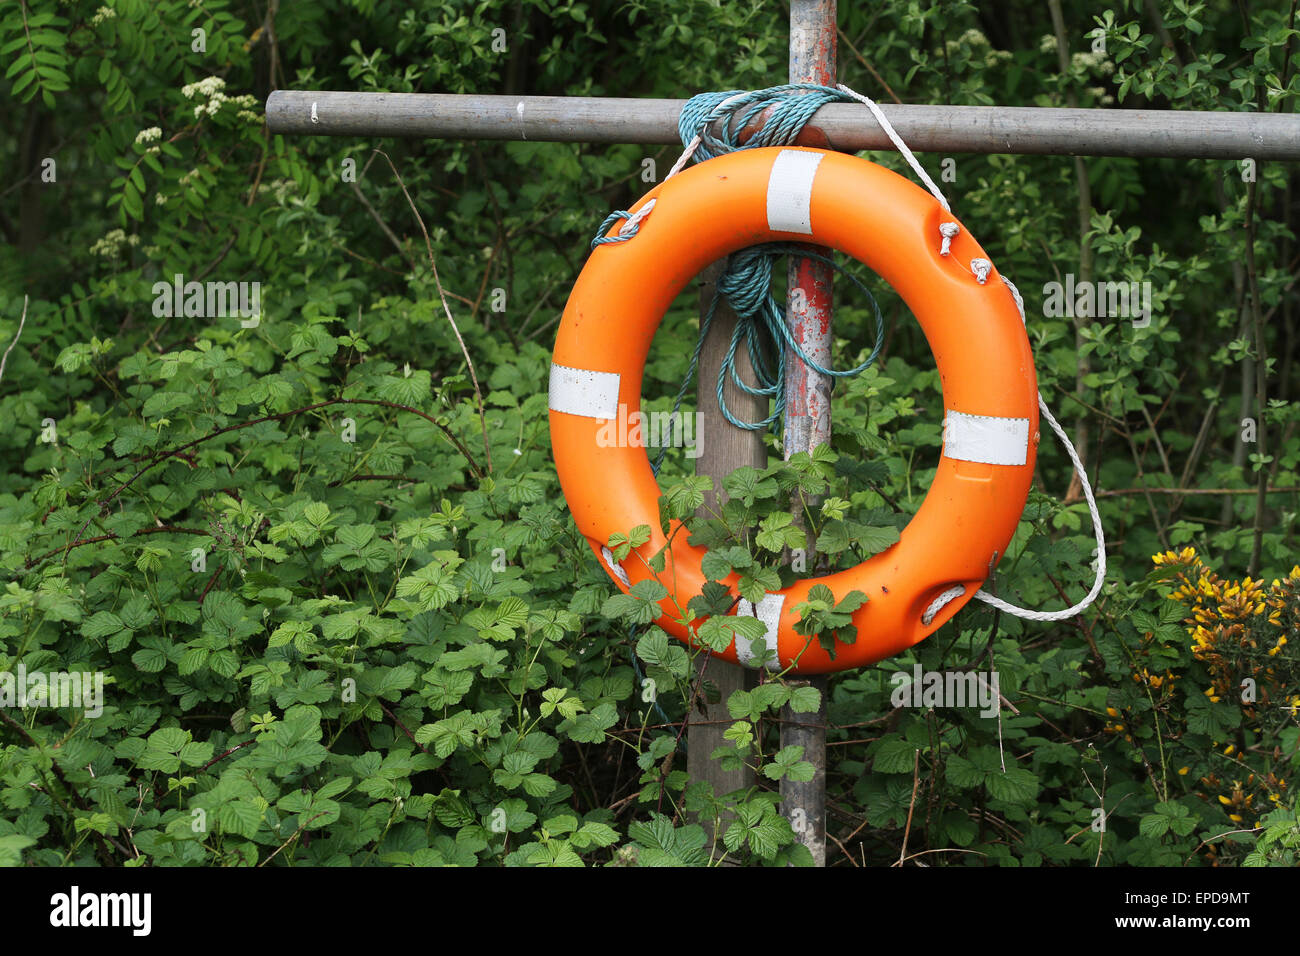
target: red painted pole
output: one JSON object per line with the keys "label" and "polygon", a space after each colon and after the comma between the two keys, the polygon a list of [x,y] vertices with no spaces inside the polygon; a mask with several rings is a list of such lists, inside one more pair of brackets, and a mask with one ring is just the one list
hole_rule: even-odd
{"label": "red painted pole", "polygon": [[[809,680],[822,694],[822,706],[817,714],[796,714],[787,707],[782,711],[781,746],[802,745],[804,758],[812,763],[816,771],[809,782],[781,780],[782,809],[801,843],[807,846],[817,866],[825,866],[826,679],[821,677]],[[788,319],[793,338],[806,355],[824,367],[830,367],[832,298],[832,270],[817,260],[794,258],[790,264],[788,284]],[[836,77],[836,0],[792,0],[790,14],[789,81],[834,86]],[[786,412],[783,452],[787,461],[795,452],[811,450],[830,441],[830,378],[810,370],[790,349],[786,356],[785,398]],[[812,540],[808,541],[806,573],[812,573]]]}

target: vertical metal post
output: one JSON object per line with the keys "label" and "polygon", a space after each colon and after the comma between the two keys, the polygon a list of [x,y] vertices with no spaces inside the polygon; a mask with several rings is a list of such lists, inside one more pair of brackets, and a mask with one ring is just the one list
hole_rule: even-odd
{"label": "vertical metal post", "polygon": [[[815,767],[813,778],[806,782],[781,780],[782,810],[818,866],[825,866],[826,679],[821,677],[809,680],[821,692],[822,706],[817,714],[796,714],[787,707],[782,711],[781,746],[802,745],[804,758]],[[788,286],[788,319],[793,337],[805,353],[824,367],[829,367],[831,339],[832,273],[829,267],[817,261],[794,258],[790,264]],[[790,14],[789,81],[835,85],[837,0],[791,0]],[[830,440],[830,377],[815,373],[791,352],[786,356],[784,457],[788,460],[797,451],[809,452]],[[808,540],[808,569],[812,570],[812,539]]]}

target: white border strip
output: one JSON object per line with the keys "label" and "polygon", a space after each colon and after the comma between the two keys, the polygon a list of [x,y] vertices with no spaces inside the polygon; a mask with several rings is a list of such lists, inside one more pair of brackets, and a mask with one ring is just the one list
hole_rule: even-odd
{"label": "white border strip", "polygon": [[985,464],[1018,466],[1026,464],[1029,438],[1029,420],[1025,418],[1010,418],[973,415],[947,409],[943,429],[943,456],[953,459]]}
{"label": "white border strip", "polygon": [[552,363],[550,370],[548,400],[550,410],[597,419],[612,419],[617,418],[620,377],[618,373],[572,368]]}
{"label": "white border strip", "polygon": [[814,178],[824,153],[783,149],[777,156],[771,169],[767,192],[767,216],[769,229],[773,231],[812,235],[810,207]]}
{"label": "white border strip", "polygon": [[[767,670],[776,672],[780,670],[778,638],[780,617],[783,609],[785,595],[778,593],[769,593],[759,603],[756,610],[752,603],[742,598],[738,603],[736,616],[756,617],[766,625],[766,633],[762,639],[767,649],[777,656],[766,664]],[[734,641],[738,661],[743,665],[749,667],[758,667],[758,656],[753,653],[750,640],[737,636]]]}

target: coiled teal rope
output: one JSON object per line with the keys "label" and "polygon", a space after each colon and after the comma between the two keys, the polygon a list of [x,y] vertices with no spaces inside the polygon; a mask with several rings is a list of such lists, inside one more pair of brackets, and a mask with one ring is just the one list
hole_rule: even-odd
{"label": "coiled teal rope", "polygon": [[[700,141],[691,159],[697,163],[736,150],[793,144],[804,127],[820,107],[830,102],[853,101],[852,97],[836,89],[815,84],[787,84],[754,91],[733,90],[698,94],[687,101],[679,116],[679,135],[685,149],[699,135]],[[615,221],[632,219],[632,213],[619,209],[605,218],[591,243],[592,250],[599,245],[625,242],[635,237],[639,228],[639,222],[613,236],[605,235]],[[748,141],[742,144],[739,139],[741,131],[770,107],[772,112]],[[724,121],[716,135],[709,130],[720,120]]]}
{"label": "coiled teal rope", "polygon": [[[859,374],[875,361],[883,343],[883,320],[874,297],[862,282],[827,258],[791,244],[769,243],[741,250],[730,257],[701,323],[699,340],[673,409],[676,413],[696,372],[701,348],[720,300],[725,298],[738,320],[718,377],[716,392],[720,410],[731,425],[748,430],[760,430],[785,419],[784,382],[787,350],[817,373],[838,379]],[[864,362],[846,371],[824,367],[807,355],[792,337],[782,309],[771,294],[772,269],[777,256],[792,255],[820,260],[848,277],[867,295],[874,313],[877,334],[874,347]],[[790,84],[760,90],[710,92],[693,96],[681,110],[678,132],[686,149],[698,139],[691,160],[698,162],[737,150],[792,144],[817,110],[829,102],[853,100],[838,89],[812,84]],[[773,413],[758,421],[742,421],[728,409],[723,392],[728,378],[746,394],[773,399]],[[616,221],[632,219],[630,212],[619,210],[605,218],[591,246],[629,241],[639,232],[640,222],[636,221],[616,235],[605,235]],[[742,380],[735,368],[735,356],[743,341],[756,377],[753,385]],[[759,128],[743,145],[739,139],[741,131],[770,110]]]}
{"label": "coiled teal rope", "polygon": [[639,229],[639,224],[634,224],[624,232],[609,236],[604,235],[616,221],[632,219],[632,214],[625,210],[616,210],[604,219],[589,247],[594,250],[598,245],[626,242],[634,237]]}
{"label": "coiled teal rope", "polygon": [[[699,94],[688,100],[679,117],[679,134],[685,147],[698,135],[701,140],[693,158],[698,162],[737,150],[774,146],[791,145],[818,109],[829,102],[852,101],[852,97],[836,89],[815,84],[788,84],[754,91],[734,90]],[[744,145],[739,140],[740,131],[760,118],[760,113],[769,108],[773,109],[771,115],[764,119],[760,127]],[[720,120],[724,121],[715,135],[710,129]]]}
{"label": "coiled teal rope", "polygon": [[[738,319],[719,373],[716,392],[720,410],[732,426],[756,431],[784,418],[785,408],[784,384],[787,350],[818,374],[839,378],[856,376],[873,364],[883,346],[884,324],[878,304],[868,288],[855,276],[826,256],[809,251],[807,247],[785,243],[768,243],[739,251],[732,256],[720,277],[703,321],[696,351],[698,356],[720,299],[725,297]],[[822,366],[802,349],[792,335],[784,311],[771,295],[771,274],[774,261],[782,255],[795,255],[820,261],[848,277],[866,296],[872,308],[876,327],[876,336],[872,350],[863,362],[851,369],[839,370]],[[727,378],[747,394],[770,396],[775,400],[772,414],[758,422],[743,422],[731,413],[725,402],[724,387]],[[755,377],[755,384],[751,386],[740,378],[735,368],[735,355],[743,337]],[[776,368],[773,373],[764,356],[765,350],[769,355],[774,352]]]}

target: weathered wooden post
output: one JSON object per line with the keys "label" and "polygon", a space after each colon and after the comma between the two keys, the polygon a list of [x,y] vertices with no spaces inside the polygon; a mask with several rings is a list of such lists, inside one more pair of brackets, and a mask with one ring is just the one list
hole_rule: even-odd
{"label": "weathered wooden post", "polygon": [[[803,758],[814,765],[814,775],[808,782],[781,779],[782,810],[802,843],[809,848],[816,866],[825,866],[825,796],[827,680],[817,676],[808,682],[821,692],[822,704],[817,714],[795,714],[788,706],[782,709],[781,746],[803,746]],[[832,269],[818,260],[795,258],[790,262],[788,284],[788,321],[793,338],[807,355],[823,367],[830,368],[832,297]],[[835,86],[837,0],[792,0],[790,9],[789,80],[793,83],[814,83]],[[784,456],[787,461],[795,452],[808,452],[830,441],[830,377],[816,373],[790,349],[786,357]],[[809,531],[806,560],[811,573],[814,542]]]}
{"label": "weathered wooden post", "polygon": [[[699,411],[697,474],[712,476],[716,490],[706,495],[699,513],[704,514],[720,506],[726,497],[721,488],[722,479],[735,468],[747,465],[760,469],[766,467],[767,456],[761,432],[737,428],[724,418],[716,398],[716,381],[738,318],[722,299],[719,303],[701,350],[697,382],[697,407]],[[716,748],[729,745],[723,736],[730,721],[726,701],[733,692],[753,685],[755,672],[723,660],[701,655],[697,669],[720,691],[720,701],[707,706],[705,713],[693,710],[687,741],[688,752],[687,769],[692,781],[709,781],[717,796],[754,785],[756,775],[747,767],[729,772],[709,758]],[[741,420],[756,421],[768,416],[767,399],[747,394],[728,380],[723,393],[728,406]],[[715,263],[701,275],[699,308],[702,321],[709,307],[723,263]],[[736,350],[735,369],[744,381],[754,380],[747,349]]]}

